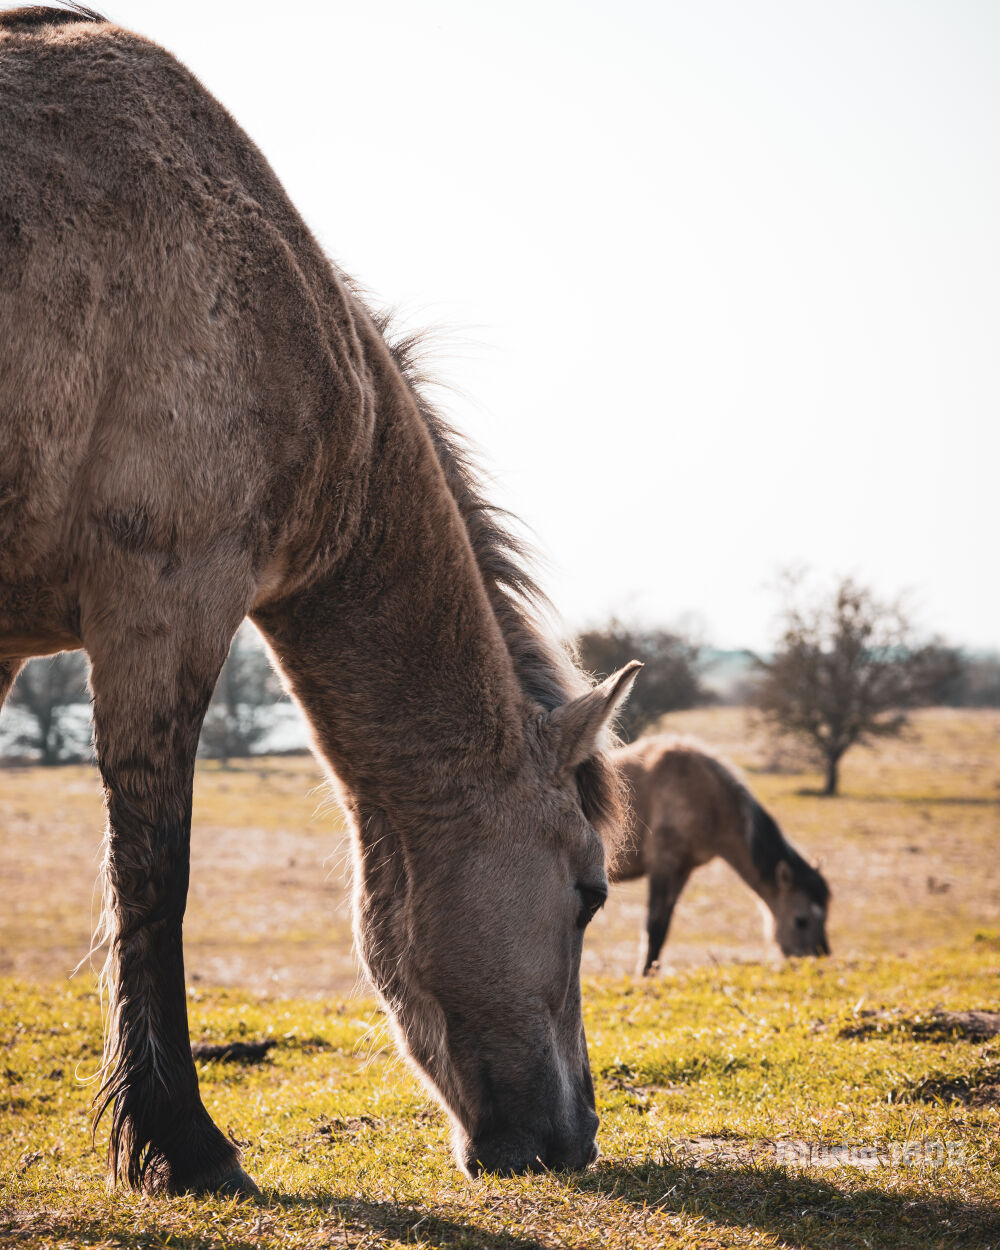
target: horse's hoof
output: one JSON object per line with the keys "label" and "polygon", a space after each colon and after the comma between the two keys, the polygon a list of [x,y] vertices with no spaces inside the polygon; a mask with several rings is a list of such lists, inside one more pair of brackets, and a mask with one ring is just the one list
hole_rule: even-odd
{"label": "horse's hoof", "polygon": [[148,1171],[144,1179],[143,1188],[149,1196],[163,1197],[186,1194],[227,1197],[248,1200],[261,1198],[261,1192],[253,1180],[238,1164],[232,1163],[206,1172],[199,1176],[181,1181],[171,1176],[169,1169],[163,1168]]}
{"label": "horse's hoof", "polygon": [[261,1197],[261,1191],[253,1180],[241,1167],[237,1165],[223,1177],[214,1184],[205,1187],[201,1192],[212,1192],[221,1196],[236,1197],[242,1199],[256,1199]]}

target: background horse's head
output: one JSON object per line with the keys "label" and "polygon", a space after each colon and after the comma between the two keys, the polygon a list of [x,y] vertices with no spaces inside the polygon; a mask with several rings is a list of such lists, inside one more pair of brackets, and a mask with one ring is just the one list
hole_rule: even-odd
{"label": "background horse's head", "polygon": [[358,854],[356,927],[359,949],[388,1010],[397,1041],[452,1118],[455,1155],[468,1174],[584,1166],[596,1157],[594,1096],[581,1012],[580,961],[585,927],[607,896],[605,857],[600,826],[613,815],[605,801],[616,792],[611,774],[595,779],[593,769],[609,770],[597,751],[598,740],[640,666],[635,664],[578,698],[545,714],[538,708],[525,726],[525,749],[515,773],[502,781],[484,776],[478,793],[466,793],[461,810],[450,813],[439,838],[415,840],[382,812],[358,813],[365,827]]}
{"label": "background horse's head", "polygon": [[776,866],[775,877],[777,892],[772,910],[774,938],[785,957],[830,955],[826,931],[826,925],[830,894],[828,885],[819,870],[797,856],[793,859],[781,859]]}

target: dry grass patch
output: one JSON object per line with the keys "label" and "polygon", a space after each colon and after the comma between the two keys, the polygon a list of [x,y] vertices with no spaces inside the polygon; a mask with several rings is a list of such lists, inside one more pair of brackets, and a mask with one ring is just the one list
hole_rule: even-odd
{"label": "dry grass patch", "polygon": [[[1000,930],[1000,713],[936,710],[918,713],[910,741],[849,753],[844,766],[844,798],[829,800],[801,793],[819,784],[818,774],[772,771],[774,746],[744,709],[713,708],[666,717],[663,728],[694,735],[744,769],[749,784],[806,853],[822,859],[834,893],[829,931],[835,952],[857,954],[889,948],[904,953],[978,928]],[[350,934],[347,834],[312,759],[306,757],[244,762],[231,769],[199,763],[196,782],[191,893],[186,926],[186,963],[192,984],[239,985],[274,994],[345,994],[357,981]],[[0,973],[49,979],[65,975],[89,950],[103,816],[97,775],[91,767],[0,769],[0,878],[5,883],[0,918]],[[776,953],[764,940],[758,903],[726,866],[716,862],[694,875],[678,906],[663,959],[674,967],[731,959],[770,960]],[[619,885],[589,933],[583,960],[586,974],[615,976],[634,971],[646,903],[645,882]],[[783,767],[796,766],[785,752]]]}

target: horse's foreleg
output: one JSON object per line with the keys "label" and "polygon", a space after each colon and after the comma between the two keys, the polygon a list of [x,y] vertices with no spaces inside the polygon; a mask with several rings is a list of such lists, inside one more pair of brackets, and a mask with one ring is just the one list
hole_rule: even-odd
{"label": "horse's foreleg", "polygon": [[667,935],[675,905],[690,873],[688,868],[674,867],[667,871],[655,869],[650,873],[645,950],[641,966],[641,975],[648,975],[654,971]]}
{"label": "horse's foreleg", "polygon": [[121,642],[92,649],[96,750],[105,788],[108,821],[104,865],[104,935],[109,947],[103,978],[107,999],[103,1084],[96,1103],[95,1125],[105,1111],[110,1110],[109,1178],[152,1192],[256,1191],[240,1166],[238,1150],[214,1123],[202,1104],[189,1041],[182,947],[182,922],[186,903],[194,762],[201,725],[229,640],[208,647],[200,640],[164,641],[162,632],[157,646]]}

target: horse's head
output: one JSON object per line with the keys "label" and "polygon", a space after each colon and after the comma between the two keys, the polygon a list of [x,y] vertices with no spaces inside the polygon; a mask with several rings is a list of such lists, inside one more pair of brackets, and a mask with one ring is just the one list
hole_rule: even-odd
{"label": "horse's head", "polygon": [[826,931],[826,924],[830,893],[827,883],[817,868],[796,857],[793,861],[781,858],[776,867],[775,878],[777,890],[773,914],[774,938],[785,957],[830,955]]}
{"label": "horse's head", "polygon": [[596,1157],[597,1116],[581,1012],[580,961],[585,927],[607,897],[604,845],[599,831],[601,800],[594,773],[611,768],[598,753],[598,741],[641,666],[635,664],[565,706],[529,718],[523,762],[499,789],[486,775],[449,826],[416,841],[395,831],[385,815],[366,835],[358,867],[357,934],[364,960],[387,1008],[398,1043],[452,1118],[454,1154],[469,1175],[585,1166]]}

